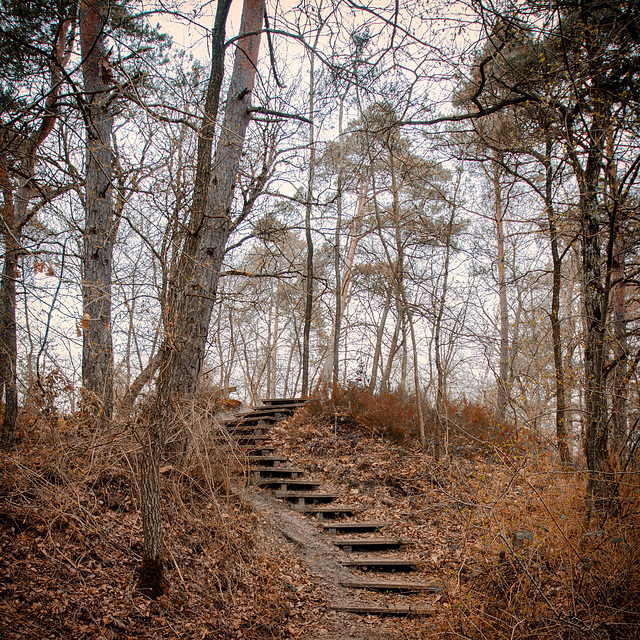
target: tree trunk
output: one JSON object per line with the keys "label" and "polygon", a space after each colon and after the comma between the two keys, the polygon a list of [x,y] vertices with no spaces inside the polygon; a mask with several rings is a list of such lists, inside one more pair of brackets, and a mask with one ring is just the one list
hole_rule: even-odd
{"label": "tree trunk", "polygon": [[[16,231],[12,231],[14,216],[4,218],[10,232],[4,234],[5,255],[0,290],[0,318],[2,329],[0,336],[0,373],[1,377],[0,382],[5,400],[1,442],[3,448],[10,446],[15,436],[18,411],[17,380],[17,342],[16,319],[16,280],[18,272],[18,259],[20,240],[21,236]],[[5,205],[5,216],[7,208]]]}
{"label": "tree trunk", "polygon": [[[441,295],[437,303],[437,307],[434,330],[434,346],[435,364],[437,376],[436,401],[436,428],[434,448],[434,459],[439,462],[444,431],[448,429],[447,404],[447,377],[444,365],[442,361],[441,340],[442,324],[448,292],[448,280],[451,251],[451,240],[456,210],[454,202],[452,209],[445,237],[445,258],[443,268],[443,281]],[[445,456],[448,452],[448,431],[445,439]]]}
{"label": "tree trunk", "polygon": [[369,391],[374,392],[376,387],[377,381],[378,370],[380,366],[380,362],[382,350],[382,344],[384,336],[384,332],[389,311],[391,307],[392,297],[392,287],[388,286],[382,313],[377,329],[376,343],[374,351],[371,377],[369,385]]}
{"label": "tree trunk", "polygon": [[348,306],[351,280],[357,247],[362,237],[361,230],[368,192],[368,182],[364,176],[358,185],[358,198],[349,236],[344,267],[344,273],[340,273],[340,261],[338,237],[336,239],[337,246],[335,267],[336,271],[336,310],[332,332],[331,344],[326,359],[322,378],[328,381],[331,371],[333,371],[333,384],[337,386],[339,375],[339,350],[342,319]]}
{"label": "tree trunk", "polygon": [[112,160],[111,138],[113,122],[109,102],[113,82],[104,37],[104,30],[109,4],[104,0],[97,0],[93,2],[83,1],[80,7],[80,32],[84,86],[86,104],[85,119],[87,136],[85,196],[84,200],[85,216],[82,293],[83,301],[83,344],[82,369],[85,403],[99,420],[111,420],[113,407],[113,354],[111,328],[111,279],[114,238],[112,195]]}
{"label": "tree trunk", "polygon": [[612,278],[614,283],[612,297],[612,330],[614,342],[613,356],[617,363],[613,372],[612,389],[612,452],[614,460],[618,458],[626,442],[628,433],[628,413],[627,402],[629,341],[627,335],[626,286],[625,263],[625,247],[619,236],[614,249],[615,254],[613,263]]}
{"label": "tree trunk", "polygon": [[402,300],[405,306],[405,314],[408,321],[412,346],[413,356],[413,367],[415,394],[416,410],[418,417],[419,436],[423,450],[426,452],[426,438],[425,425],[422,404],[421,382],[420,381],[418,355],[418,351],[412,312],[408,304],[406,294],[403,288],[400,292],[402,296]]}
{"label": "tree trunk", "polygon": [[315,142],[314,138],[315,132],[314,127],[315,93],[314,62],[316,57],[312,54],[310,58],[308,111],[309,127],[309,160],[305,215],[305,234],[307,249],[307,256],[305,272],[305,299],[303,333],[302,376],[302,395],[307,396],[309,392],[310,335],[312,319],[313,303],[313,287],[314,273],[313,240],[311,226],[311,222],[313,203],[313,190],[315,178]]}
{"label": "tree trunk", "polygon": [[157,370],[160,362],[160,354],[156,353],[149,361],[146,367],[141,371],[128,388],[119,406],[116,415],[117,422],[125,422],[129,420],[134,405],[137,398],[140,394],[145,386],[151,381]]}
{"label": "tree trunk", "polygon": [[4,260],[0,290],[0,386],[0,395],[5,394],[5,411],[0,440],[0,445],[7,448],[15,438],[18,409],[17,376],[16,282],[23,230],[35,211],[28,208],[34,190],[33,185],[38,150],[53,129],[57,120],[57,104],[61,83],[62,70],[68,62],[73,46],[73,36],[67,41],[72,21],[66,20],[59,27],[53,48],[52,57],[50,86],[39,125],[33,131],[26,128],[12,131],[9,127],[0,132],[0,141],[3,147],[11,145],[5,136],[10,135],[13,143],[19,140],[20,144],[16,154],[18,165],[17,173],[20,177],[16,188],[10,175],[8,154],[3,152],[0,158],[0,190],[3,196],[3,218]]}
{"label": "tree trunk", "polygon": [[553,169],[551,161],[552,141],[547,132],[545,160],[545,205],[549,227],[549,233],[552,255],[553,274],[552,285],[551,318],[556,390],[556,431],[557,445],[561,461],[565,466],[571,462],[571,454],[568,439],[565,379],[562,347],[560,313],[560,296],[562,281],[562,261],[559,249],[559,234],[557,226],[557,217],[553,205]]}
{"label": "tree trunk", "polygon": [[[344,310],[342,295],[341,260],[340,232],[342,224],[342,207],[343,201],[342,194],[344,182],[343,151],[343,145],[340,145],[340,152],[337,182],[336,223],[334,237],[334,269],[336,285],[335,292],[335,310],[332,340],[327,370],[325,377],[329,380],[329,369],[331,373],[333,390],[337,389],[339,378],[339,360],[341,327]],[[348,87],[340,101],[338,119],[338,137],[342,140],[343,128],[344,103]]]}
{"label": "tree trunk", "polygon": [[[265,7],[264,0],[245,0],[240,30],[241,37],[237,40],[233,71],[228,91],[224,119],[212,167],[208,161],[212,154],[206,149],[212,144],[213,124],[216,120],[224,63],[223,56],[226,18],[230,1],[218,5],[212,39],[212,69],[208,87],[205,113],[199,141],[196,186],[187,235],[178,264],[172,275],[171,289],[165,311],[165,339],[161,352],[155,403],[149,425],[148,446],[145,451],[141,482],[142,500],[142,518],[144,542],[140,588],[155,598],[164,591],[162,548],[162,532],[158,472],[175,406],[195,393],[202,366],[209,326],[227,240],[232,230],[231,207],[246,132],[250,117],[251,96],[254,85]],[[206,184],[206,194],[199,191]]]}
{"label": "tree trunk", "polygon": [[400,299],[396,298],[396,308],[397,314],[396,323],[389,350],[387,361],[385,364],[381,378],[380,387],[382,393],[388,393],[390,389],[390,382],[394,359],[399,348],[399,339],[401,330],[405,325],[405,309]]}
{"label": "tree trunk", "polygon": [[504,214],[500,178],[500,166],[502,158],[500,152],[495,150],[493,164],[493,180],[497,249],[499,303],[500,325],[500,357],[497,396],[497,416],[502,422],[505,418],[508,401],[509,355],[509,332],[506,275],[506,267],[504,243],[504,235],[503,218]]}
{"label": "tree trunk", "polygon": [[[584,367],[585,371],[585,452],[589,474],[587,485],[587,499],[590,507],[602,515],[615,509],[617,488],[610,466],[608,448],[609,424],[606,413],[606,398],[604,386],[604,366],[605,328],[608,292],[603,283],[601,261],[601,232],[600,209],[598,198],[598,186],[602,167],[603,145],[608,124],[607,108],[603,97],[599,111],[594,113],[590,131],[591,145],[584,170],[574,149],[569,149],[580,192],[579,202],[582,251],[583,296],[585,327]],[[615,229],[615,225],[611,225],[611,234]]]}

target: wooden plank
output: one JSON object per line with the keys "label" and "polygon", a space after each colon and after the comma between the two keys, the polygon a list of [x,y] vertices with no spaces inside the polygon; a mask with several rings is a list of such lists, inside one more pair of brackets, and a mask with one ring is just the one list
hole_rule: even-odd
{"label": "wooden plank", "polygon": [[365,550],[376,550],[397,549],[407,544],[400,539],[344,539],[340,540],[334,540],[333,544],[343,549],[344,551],[349,553],[356,549]]}
{"label": "wooden plank", "polygon": [[261,478],[256,484],[261,487],[276,488],[282,491],[286,491],[291,492],[295,491],[300,492],[314,492],[320,487],[322,483],[318,481],[300,479],[272,478]]}
{"label": "wooden plank", "polygon": [[263,457],[267,457],[275,451],[275,447],[271,445],[264,445],[249,443],[240,446],[240,447],[248,457],[259,458]]}
{"label": "wooden plank", "polygon": [[384,571],[411,571],[417,567],[420,562],[418,558],[391,558],[361,557],[352,559],[346,560],[340,562],[343,566],[365,570]]}
{"label": "wooden plank", "polygon": [[239,434],[233,436],[233,438],[238,444],[243,445],[256,445],[270,440],[272,436],[265,435]]}
{"label": "wooden plank", "polygon": [[243,425],[239,426],[232,426],[227,428],[228,433],[233,437],[247,436],[254,435],[266,435],[270,428],[264,425]]}
{"label": "wooden plank", "polygon": [[299,510],[304,514],[315,515],[318,520],[322,520],[326,518],[334,518],[340,516],[352,516],[358,511],[358,507],[340,506],[334,507],[305,507]]}
{"label": "wooden plank", "polygon": [[362,615],[399,616],[397,617],[420,616],[431,616],[435,614],[435,610],[431,608],[412,606],[396,606],[392,605],[386,606],[360,605],[356,606],[352,605],[341,605],[337,604],[329,607],[330,610],[352,613]]}
{"label": "wooden plank", "polygon": [[302,506],[308,503],[315,502],[329,502],[339,498],[339,494],[324,493],[297,491],[282,490],[275,492],[276,497],[296,502]]}
{"label": "wooden plank", "polygon": [[390,523],[380,522],[337,522],[323,525],[323,529],[332,533],[343,532],[351,532],[356,531],[361,532],[374,531],[378,531]]}
{"label": "wooden plank", "polygon": [[248,455],[246,459],[251,464],[257,464],[265,467],[272,468],[279,468],[280,466],[289,462],[288,458],[284,457],[273,456],[263,455]]}
{"label": "wooden plank", "polygon": [[249,428],[255,426],[266,428],[270,428],[279,421],[276,417],[257,416],[247,416],[240,419],[234,419],[224,424],[228,431],[244,428]]}
{"label": "wooden plank", "polygon": [[259,474],[261,478],[279,477],[287,479],[297,479],[299,475],[305,473],[306,469],[292,467],[278,466],[256,466],[251,468],[252,473]]}
{"label": "wooden plank", "polygon": [[443,587],[437,584],[420,582],[386,581],[345,581],[340,583],[344,588],[363,589],[378,591],[406,593],[424,591],[435,593],[442,591]]}

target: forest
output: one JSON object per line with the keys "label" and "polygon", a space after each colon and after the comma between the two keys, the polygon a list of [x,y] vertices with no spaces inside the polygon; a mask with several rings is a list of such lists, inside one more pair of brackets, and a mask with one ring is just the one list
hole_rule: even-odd
{"label": "forest", "polygon": [[[50,560],[77,567],[58,546],[101,519],[86,505],[108,485],[125,495],[118,504],[140,536],[125,562],[137,562],[134,592],[156,606],[184,577],[167,540],[205,504],[217,505],[218,534],[208,534],[212,558],[236,536],[259,537],[251,508],[236,503],[243,463],[221,435],[223,417],[269,398],[311,398],[281,443],[304,458],[302,432],[317,438],[322,421],[357,452],[365,439],[378,454],[372,469],[400,444],[418,460],[402,482],[425,483],[463,487],[462,460],[476,460],[505,496],[533,467],[565,491],[573,533],[565,532],[540,483],[529,482],[516,499],[523,515],[537,499],[550,522],[518,528],[517,546],[500,527],[491,544],[504,544],[517,579],[502,602],[532,609],[526,624],[501,618],[500,604],[441,627],[442,637],[638,638],[640,586],[639,486],[640,455],[638,278],[640,198],[640,12],[630,0],[299,0],[219,0],[209,3],[109,0],[0,0],[0,160],[2,272],[0,284],[0,530],[9,547],[22,535],[40,534]],[[535,526],[559,533],[541,566],[561,547],[574,557],[576,573],[562,583],[572,593],[592,587],[591,596],[553,607],[543,579],[517,554]],[[247,638],[297,637],[293,623],[251,631],[224,618],[219,631],[178,637]],[[50,637],[128,637],[118,624],[104,620]],[[229,567],[211,563],[221,594],[252,593]],[[456,503],[493,504],[488,531],[504,516],[482,486]],[[19,620],[16,595],[0,584],[5,620]],[[616,599],[606,603],[597,583],[605,577]],[[166,637],[142,626],[129,637]],[[13,637],[46,637],[27,625]],[[591,544],[614,555],[596,561]],[[42,509],[40,524],[24,524]],[[0,572],[17,560],[0,559]]]}

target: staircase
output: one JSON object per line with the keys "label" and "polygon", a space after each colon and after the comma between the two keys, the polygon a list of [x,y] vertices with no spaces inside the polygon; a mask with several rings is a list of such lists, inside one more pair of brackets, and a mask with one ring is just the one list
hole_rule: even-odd
{"label": "staircase", "polygon": [[[370,604],[365,601],[357,604],[334,603],[331,610],[364,615],[393,616],[428,616],[433,614],[433,609],[412,604],[405,596],[421,592],[439,592],[443,588],[439,585],[409,579],[410,574],[418,568],[419,559],[405,552],[411,548],[411,541],[394,537],[384,537],[384,530],[390,524],[382,521],[372,522],[358,520],[358,507],[337,503],[342,494],[323,490],[321,481],[306,477],[306,470],[292,466],[287,458],[275,455],[274,447],[268,444],[268,430],[276,423],[293,415],[306,401],[300,398],[263,399],[263,406],[237,417],[226,424],[227,431],[245,451],[250,468],[250,478],[255,485],[273,491],[276,497],[288,503],[298,512],[314,516],[322,530],[342,552],[343,558],[340,563],[353,572],[353,579],[342,581],[341,586],[356,593],[362,591],[398,595],[392,604]],[[397,579],[389,579],[389,573],[402,575]]]}

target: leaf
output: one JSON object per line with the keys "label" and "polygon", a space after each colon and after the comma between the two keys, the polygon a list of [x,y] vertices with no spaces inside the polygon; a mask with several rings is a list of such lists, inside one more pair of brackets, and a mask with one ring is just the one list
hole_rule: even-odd
{"label": "leaf", "polygon": [[34,271],[35,274],[42,273],[44,270],[45,266],[45,262],[36,258],[37,259],[34,259],[33,267]]}
{"label": "leaf", "polygon": [[81,322],[80,320],[80,325],[82,329],[87,330],[90,328],[90,322],[91,318],[90,314],[86,313],[82,316]]}

